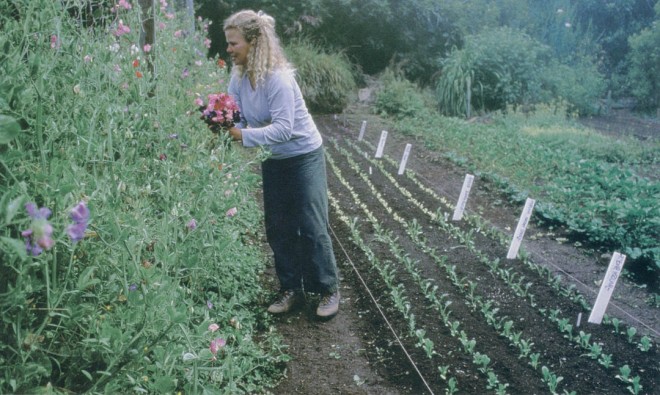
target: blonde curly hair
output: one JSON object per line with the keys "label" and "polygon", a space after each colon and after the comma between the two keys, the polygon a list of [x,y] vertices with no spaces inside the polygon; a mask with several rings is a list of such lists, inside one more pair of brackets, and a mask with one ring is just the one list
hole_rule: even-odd
{"label": "blonde curly hair", "polygon": [[264,81],[269,72],[279,68],[292,71],[294,69],[288,61],[280,44],[280,41],[275,31],[275,21],[273,17],[261,11],[257,12],[250,10],[242,10],[228,17],[224,22],[223,30],[237,29],[251,46],[247,58],[247,66],[235,65],[232,71],[232,73],[242,77],[247,73],[250,79],[258,84],[260,81]]}

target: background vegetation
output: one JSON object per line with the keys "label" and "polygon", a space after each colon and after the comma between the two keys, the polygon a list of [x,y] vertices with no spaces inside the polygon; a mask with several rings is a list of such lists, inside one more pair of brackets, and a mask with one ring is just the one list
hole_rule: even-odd
{"label": "background vegetation", "polygon": [[[441,86],[440,102],[452,104],[441,109],[446,114],[465,115],[465,108],[457,107],[455,103],[464,103],[466,85],[447,83],[460,67],[460,75],[472,77],[472,111],[502,110],[508,105],[526,105],[564,99],[575,110],[585,115],[608,110],[608,103],[601,102],[610,91],[614,98],[635,97],[640,111],[655,112],[660,105],[658,94],[657,49],[659,45],[657,0],[580,1],[556,0],[541,2],[532,0],[426,1],[408,0],[307,0],[291,3],[262,0],[198,0],[199,14],[216,21],[210,32],[214,42],[209,53],[224,56],[221,23],[233,10],[245,8],[261,9],[277,18],[279,33],[286,39],[303,36],[329,50],[343,53],[366,74],[378,74],[391,65],[401,69],[406,78],[423,86]],[[488,40],[495,31],[503,41]],[[484,50],[494,57],[486,63],[478,59],[486,59]],[[516,56],[497,56],[498,52]]]}

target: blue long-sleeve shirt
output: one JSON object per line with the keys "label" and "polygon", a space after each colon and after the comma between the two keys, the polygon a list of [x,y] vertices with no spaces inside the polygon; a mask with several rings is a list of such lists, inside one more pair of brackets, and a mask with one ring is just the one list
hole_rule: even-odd
{"label": "blue long-sleeve shirt", "polygon": [[229,94],[234,97],[241,113],[241,120],[236,126],[242,130],[242,145],[248,147],[265,146],[270,150],[272,159],[282,159],[310,152],[321,146],[322,138],[307,108],[299,87],[295,79],[293,71],[287,70],[276,70],[271,73],[253,89],[247,75],[241,77],[233,75],[229,84]]}

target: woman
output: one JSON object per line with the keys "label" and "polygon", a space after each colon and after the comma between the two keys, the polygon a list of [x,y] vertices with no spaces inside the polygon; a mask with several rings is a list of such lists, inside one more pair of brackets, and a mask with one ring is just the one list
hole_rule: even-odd
{"label": "woman", "polygon": [[336,263],[329,233],[326,170],[321,136],[307,108],[299,87],[294,77],[294,70],[285,57],[274,28],[275,20],[265,13],[246,10],[231,15],[223,25],[228,46],[227,50],[234,64],[228,92],[233,96],[240,108],[241,122],[228,130],[231,137],[246,147],[265,146],[272,154],[262,164],[266,235],[274,256],[276,272],[280,283],[280,290],[277,300],[267,309],[275,314],[287,312],[304,299],[303,291],[321,294],[321,299],[315,314],[321,317],[332,317],[337,313],[339,305],[338,278]]}

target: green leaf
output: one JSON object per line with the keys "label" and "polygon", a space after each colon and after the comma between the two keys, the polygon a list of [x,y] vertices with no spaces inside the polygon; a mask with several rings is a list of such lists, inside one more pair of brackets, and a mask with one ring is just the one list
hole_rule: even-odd
{"label": "green leaf", "polygon": [[0,115],[0,144],[7,144],[12,140],[19,134],[21,129],[19,124],[14,118],[6,115]]}
{"label": "green leaf", "polygon": [[24,197],[22,196],[15,199],[10,202],[9,203],[6,208],[6,212],[5,223],[9,224],[22,206],[23,200],[24,202]]}
{"label": "green leaf", "polygon": [[164,376],[160,376],[155,379],[154,387],[158,393],[169,393],[173,392],[176,388],[176,383],[173,378]]}
{"label": "green leaf", "polygon": [[27,251],[24,242],[14,239],[6,237],[0,237],[0,240],[5,244],[24,262],[27,258]]}
{"label": "green leaf", "polygon": [[84,369],[80,371],[91,381],[93,381],[93,379],[90,373]]}
{"label": "green leaf", "polygon": [[99,278],[94,278],[94,273],[95,267],[91,266],[93,267],[88,267],[81,273],[79,277],[77,286],[78,290],[84,290],[91,286],[96,284],[100,282]]}

